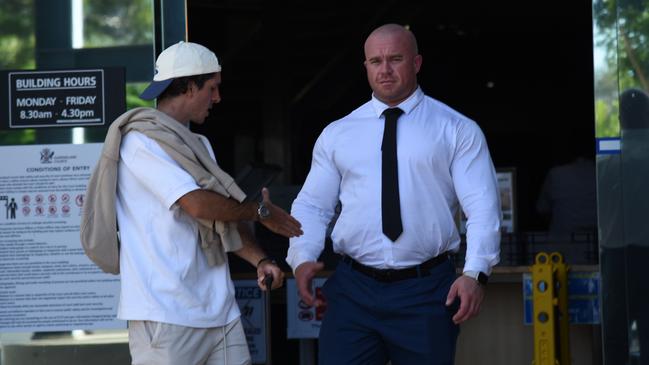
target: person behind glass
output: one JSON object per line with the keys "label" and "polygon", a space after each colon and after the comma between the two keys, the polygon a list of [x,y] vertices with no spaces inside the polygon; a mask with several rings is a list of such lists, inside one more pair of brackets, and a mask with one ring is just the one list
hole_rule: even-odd
{"label": "person behind glass", "polygon": [[620,143],[620,154],[600,155],[597,160],[600,246],[602,281],[602,331],[605,344],[604,358],[605,364],[649,364],[649,282],[645,277],[647,263],[649,262],[649,225],[646,218],[649,205],[649,195],[646,190],[649,183],[649,95],[641,89],[631,88],[621,93],[619,99]]}
{"label": "person behind glass", "polygon": [[[244,195],[228,175],[219,169],[208,139],[189,131],[190,122],[203,124],[213,106],[220,102],[221,67],[214,53],[199,44],[181,41],[163,51],[156,61],[156,76],[141,96],[144,100],[157,98],[157,109],[141,108],[128,111],[115,121],[108,133],[107,141],[122,134],[119,149],[116,208],[121,240],[120,258],[121,290],[118,318],[128,321],[130,348],[133,364],[247,364],[251,361],[225,253],[230,250],[256,267],[261,289],[268,290],[262,280],[267,275],[273,275],[273,289],[282,285],[283,273],[255,242],[247,221],[258,221],[272,231],[289,237],[301,234],[300,224],[286,212],[271,202],[268,190],[264,189],[262,203],[243,201]],[[216,252],[205,250],[202,223],[208,221],[207,234],[218,230],[221,244],[215,247]]]}
{"label": "person behind glass", "polygon": [[[294,271],[299,294],[306,304],[326,307],[319,337],[319,360],[321,365],[360,364],[453,364],[459,325],[478,314],[483,298],[487,276],[499,261],[501,216],[496,176],[484,136],[476,123],[443,104],[425,95],[418,86],[417,78],[422,62],[413,33],[401,25],[387,24],[373,30],[364,44],[367,77],[373,93],[371,99],[350,114],[326,127],[315,143],[311,168],[303,186],[292,206],[291,214],[303,224],[304,235],[290,239],[287,261]],[[324,299],[313,296],[311,285],[313,276],[325,266],[317,260],[323,249],[325,232],[339,200],[342,208],[331,235],[334,251],[342,256],[341,262],[322,288]],[[460,239],[454,218],[460,205],[468,217],[467,250],[464,274],[458,277],[449,255],[459,249]],[[391,136],[389,122],[395,119],[392,108],[398,108],[396,133],[397,167],[396,182],[391,181],[389,146]],[[395,202],[389,188],[395,188],[398,194]]]}
{"label": "person behind glass", "polygon": [[[548,230],[549,247],[554,247],[563,253],[566,262],[574,264],[589,263],[589,252],[594,240],[597,224],[596,171],[594,157],[593,135],[589,130],[575,129],[568,134],[566,141],[568,146],[565,162],[552,167],[546,175],[536,205],[536,211],[549,221]],[[583,246],[585,242],[590,246]]]}

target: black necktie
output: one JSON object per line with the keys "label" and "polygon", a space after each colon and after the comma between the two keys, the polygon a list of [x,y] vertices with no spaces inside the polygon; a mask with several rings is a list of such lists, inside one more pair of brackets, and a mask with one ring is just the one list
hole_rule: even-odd
{"label": "black necktie", "polygon": [[382,146],[382,194],[381,198],[382,208],[382,226],[384,234],[394,242],[399,237],[403,230],[401,218],[398,177],[397,148],[396,142],[397,120],[403,112],[400,108],[389,108],[384,111],[385,121],[385,125]]}

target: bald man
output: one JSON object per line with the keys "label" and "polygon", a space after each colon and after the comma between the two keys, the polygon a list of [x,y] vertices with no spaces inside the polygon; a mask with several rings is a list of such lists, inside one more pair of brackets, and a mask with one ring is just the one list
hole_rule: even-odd
{"label": "bald man", "polygon": [[[326,127],[315,144],[311,169],[302,189],[292,207],[292,213],[303,225],[303,236],[291,238],[287,261],[293,268],[300,296],[305,303],[316,306],[327,306],[319,336],[319,365],[364,364],[384,365],[389,359],[394,364],[453,364],[459,324],[478,314],[489,273],[499,260],[500,225],[501,216],[496,176],[484,136],[476,123],[443,104],[425,95],[417,84],[417,76],[422,64],[414,34],[399,24],[386,24],[374,30],[364,43],[365,65],[369,84],[373,92],[370,100],[343,118]],[[323,249],[326,231],[339,201],[342,207],[331,236],[335,252],[341,255],[340,263],[323,288],[324,299],[315,297],[311,288],[312,277],[324,267],[317,260]],[[467,251],[463,275],[457,277],[455,266],[448,256],[459,249],[460,239],[454,218],[461,207],[467,216]]]}

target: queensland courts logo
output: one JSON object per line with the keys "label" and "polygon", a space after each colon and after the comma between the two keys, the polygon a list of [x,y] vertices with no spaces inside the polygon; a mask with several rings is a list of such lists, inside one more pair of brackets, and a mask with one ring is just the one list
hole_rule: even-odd
{"label": "queensland courts logo", "polygon": [[40,153],[40,159],[41,163],[51,163],[54,155],[54,151],[53,151],[48,148],[43,148]]}
{"label": "queensland courts logo", "polygon": [[72,154],[74,155],[59,154],[55,156],[55,151],[45,146],[40,152],[40,160],[41,164],[60,164],[67,163],[71,160],[77,159],[77,155]]}

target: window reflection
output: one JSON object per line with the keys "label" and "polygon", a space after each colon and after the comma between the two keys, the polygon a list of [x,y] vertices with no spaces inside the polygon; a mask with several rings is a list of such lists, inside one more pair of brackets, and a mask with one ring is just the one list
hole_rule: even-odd
{"label": "window reflection", "polygon": [[649,289],[645,275],[646,266],[649,261],[649,230],[646,221],[646,208],[649,203],[649,193],[646,188],[649,180],[649,65],[649,0],[593,0],[594,26],[594,55],[604,55],[604,62],[595,62],[597,137],[620,137],[620,149],[614,154],[598,155],[598,197],[602,286],[602,317],[604,364],[649,364]]}
{"label": "window reflection", "polygon": [[146,44],[151,44],[153,40],[153,13],[151,0],[83,0],[83,43],[86,48]]}
{"label": "window reflection", "polygon": [[0,69],[31,69],[35,67],[35,59],[34,55],[35,45],[34,19],[33,12],[33,0],[2,0],[0,3],[0,50]]}

